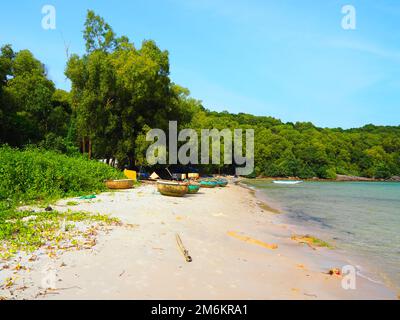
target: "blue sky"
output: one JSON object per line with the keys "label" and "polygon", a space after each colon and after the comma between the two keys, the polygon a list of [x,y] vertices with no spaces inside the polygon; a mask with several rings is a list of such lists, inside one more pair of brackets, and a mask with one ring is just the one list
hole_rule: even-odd
{"label": "blue sky", "polygon": [[[0,45],[11,43],[16,50],[28,48],[47,66],[50,77],[59,88],[68,89],[70,85],[63,74],[66,60],[64,43],[68,44],[71,53],[84,54],[84,43],[82,37],[83,25],[87,9],[92,9],[105,18],[118,35],[127,35],[138,47],[143,39],[154,39],[162,49],[166,49],[170,52],[171,75],[173,81],[190,89],[193,97],[201,100],[207,108],[219,111],[223,110],[273,116],[284,121],[311,121],[319,126],[351,128],[370,123],[382,125],[400,125],[400,0],[349,0],[345,1],[329,0],[277,0],[273,1],[237,0],[173,0],[141,1],[131,0],[107,1],[103,0],[57,1],[18,0],[2,2],[0,14]],[[42,15],[41,10],[44,4],[54,5],[57,11],[57,30],[44,30],[41,26]],[[341,26],[342,15],[341,10],[346,3],[356,7],[357,30],[344,30]]]}

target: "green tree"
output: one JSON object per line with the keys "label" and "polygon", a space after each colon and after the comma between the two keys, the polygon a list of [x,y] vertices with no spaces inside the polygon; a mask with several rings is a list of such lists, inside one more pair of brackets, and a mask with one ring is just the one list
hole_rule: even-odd
{"label": "green tree", "polygon": [[95,14],[95,12],[89,9],[87,13],[87,18],[85,22],[85,27],[83,35],[84,39],[86,42],[86,49],[88,53],[99,50],[108,52],[113,50],[116,46],[117,42],[115,38],[115,34],[110,25],[105,22],[103,18]]}
{"label": "green tree", "polygon": [[8,78],[12,76],[12,65],[14,57],[14,53],[10,45],[6,45],[1,48],[0,53],[0,142],[7,142],[7,136],[9,129],[10,118],[9,116],[12,111],[12,108],[10,98],[5,89],[8,81]]}
{"label": "green tree", "polygon": [[37,143],[45,137],[51,130],[49,121],[49,117],[53,109],[52,98],[55,88],[53,82],[47,78],[45,67],[40,61],[36,59],[30,51],[26,50],[22,50],[15,54],[11,54],[9,47],[7,50],[7,56],[12,58],[10,59],[12,73],[3,78],[2,93],[2,97],[6,96],[8,131],[4,139],[8,144],[19,146],[33,143]]}

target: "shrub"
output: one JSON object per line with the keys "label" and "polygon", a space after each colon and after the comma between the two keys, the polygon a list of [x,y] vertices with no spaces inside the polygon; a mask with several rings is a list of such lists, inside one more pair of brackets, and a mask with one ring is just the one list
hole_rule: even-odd
{"label": "shrub", "polygon": [[337,176],[336,169],[334,168],[329,168],[326,170],[325,177],[327,179],[329,179],[336,180]]}
{"label": "shrub", "polygon": [[64,197],[81,195],[86,193],[99,192],[105,190],[103,181],[107,179],[117,179],[123,176],[121,172],[107,165],[95,160],[88,160],[80,155],[72,156],[68,156],[52,151],[48,151],[43,149],[33,148],[22,150],[13,149],[7,146],[0,147],[0,211],[10,207],[10,203],[14,204],[20,201],[24,202],[33,200],[54,199]]}

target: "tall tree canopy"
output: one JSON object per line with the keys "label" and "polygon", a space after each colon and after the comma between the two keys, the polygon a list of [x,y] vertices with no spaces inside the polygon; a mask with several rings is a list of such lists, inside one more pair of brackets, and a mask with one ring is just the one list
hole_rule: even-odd
{"label": "tall tree canopy", "polygon": [[[54,83],[48,79],[44,65],[38,60],[33,55],[29,50],[22,50],[15,53],[9,44],[1,48],[0,63],[0,121],[1,127],[0,136],[0,140],[14,146],[21,146],[33,143],[36,144],[44,140],[51,133],[61,136],[65,134],[68,123],[70,110],[68,106],[60,106],[57,97],[53,97],[56,93],[59,95],[61,90],[56,91]],[[68,96],[68,93],[63,92],[64,96]]]}
{"label": "tall tree canopy", "polygon": [[180,120],[179,116],[184,116],[176,96],[180,94],[169,78],[169,61],[168,52],[160,50],[155,42],[150,40],[143,41],[140,48],[136,49],[126,36],[117,39],[111,27],[103,19],[92,12],[88,10],[84,33],[84,38],[86,42],[87,53],[81,57],[73,54],[67,63],[66,74],[72,83],[72,92],[73,106],[76,111],[77,131],[82,139],[82,148],[88,151],[89,157],[93,155],[108,158],[117,158],[120,164],[127,164],[131,166],[135,164],[135,141],[145,126],[156,128],[167,128],[169,120]]}

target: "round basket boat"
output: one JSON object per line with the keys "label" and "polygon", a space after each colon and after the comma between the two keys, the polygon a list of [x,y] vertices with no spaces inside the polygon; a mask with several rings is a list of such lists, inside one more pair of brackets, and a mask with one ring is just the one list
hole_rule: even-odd
{"label": "round basket boat", "polygon": [[228,185],[228,181],[227,180],[222,178],[223,179],[219,179],[215,180],[217,182],[218,186],[222,187],[226,187]]}
{"label": "round basket boat", "polygon": [[134,180],[132,179],[124,179],[122,180],[109,180],[105,181],[105,184],[107,188],[112,189],[129,189],[133,188],[134,182]]}
{"label": "round basket boat", "polygon": [[189,187],[188,183],[184,183],[171,181],[158,181],[157,184],[157,188],[160,193],[165,196],[180,197],[181,197],[188,193],[189,189]]}
{"label": "round basket boat", "polygon": [[218,186],[217,182],[213,181],[201,181],[200,184],[201,187],[204,188],[214,188]]}
{"label": "round basket boat", "polygon": [[199,184],[190,184],[188,187],[188,193],[191,194],[195,194],[199,192],[200,186]]}

